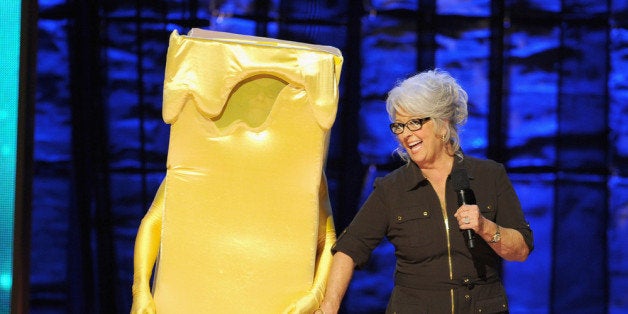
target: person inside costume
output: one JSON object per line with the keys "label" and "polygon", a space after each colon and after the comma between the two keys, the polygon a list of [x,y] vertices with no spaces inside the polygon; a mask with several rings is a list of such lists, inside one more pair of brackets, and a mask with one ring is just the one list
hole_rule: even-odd
{"label": "person inside costume", "polygon": [[343,60],[339,50],[331,47],[197,29],[183,36],[174,31],[170,37],[164,83],[163,118],[171,126],[166,175],[138,230],[134,254],[133,303],[131,313],[312,313],[322,300],[331,260],[330,249],[336,238],[324,172],[330,130],[336,116],[340,70]]}

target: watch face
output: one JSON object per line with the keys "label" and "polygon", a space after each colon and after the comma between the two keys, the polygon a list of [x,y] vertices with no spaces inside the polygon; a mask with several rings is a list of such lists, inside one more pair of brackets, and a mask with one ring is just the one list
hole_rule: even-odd
{"label": "watch face", "polygon": [[496,243],[496,242],[500,241],[501,237],[500,233],[498,232],[494,234],[492,239],[491,241],[492,243]]}
{"label": "watch face", "polygon": [[491,241],[492,243],[496,243],[496,242],[500,241],[501,238],[500,229],[498,225],[497,228],[496,232],[493,236],[492,240]]}

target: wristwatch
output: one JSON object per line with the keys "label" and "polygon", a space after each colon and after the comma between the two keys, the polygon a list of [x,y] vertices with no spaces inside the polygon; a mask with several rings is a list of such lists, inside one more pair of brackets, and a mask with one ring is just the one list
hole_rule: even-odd
{"label": "wristwatch", "polygon": [[500,241],[501,239],[500,228],[498,224],[497,226],[496,232],[493,236],[490,242],[491,243],[496,243]]}

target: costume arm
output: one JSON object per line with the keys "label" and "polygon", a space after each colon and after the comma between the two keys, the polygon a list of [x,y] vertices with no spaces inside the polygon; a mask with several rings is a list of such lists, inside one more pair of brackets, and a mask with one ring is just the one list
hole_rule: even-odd
{"label": "costume arm", "polygon": [[165,204],[164,199],[164,180],[161,184],[150,208],[142,220],[136,238],[134,253],[134,275],[132,291],[133,299],[131,314],[156,313],[154,301],[151,292],[150,281],[154,265],[159,251],[162,220],[163,212]]}
{"label": "costume arm", "polygon": [[315,274],[312,286],[308,293],[284,311],[284,313],[313,313],[319,306],[324,296],[331,265],[332,258],[331,249],[336,240],[336,233],[327,190],[326,179],[323,175],[320,191],[320,202],[318,227],[318,242]]}

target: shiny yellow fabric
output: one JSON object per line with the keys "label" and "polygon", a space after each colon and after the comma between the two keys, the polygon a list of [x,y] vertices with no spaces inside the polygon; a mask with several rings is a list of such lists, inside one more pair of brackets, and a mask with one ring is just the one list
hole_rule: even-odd
{"label": "shiny yellow fabric", "polygon": [[[134,255],[133,313],[312,313],[322,299],[331,261],[330,247],[336,241],[324,170],[330,129],[335,119],[338,97],[338,82],[343,59],[336,48],[194,29],[186,37],[172,32],[167,58],[164,91],[163,118],[171,127],[167,174],[138,230]],[[154,285],[151,293],[150,280],[155,263]]]}

